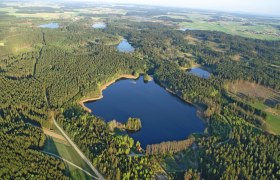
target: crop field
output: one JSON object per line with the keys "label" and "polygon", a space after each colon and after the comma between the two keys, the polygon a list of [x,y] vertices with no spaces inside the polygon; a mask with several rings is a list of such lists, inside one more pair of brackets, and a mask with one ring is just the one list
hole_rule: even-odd
{"label": "crop field", "polygon": [[[229,34],[242,36],[245,37],[261,39],[270,40],[279,40],[280,38],[280,31],[274,26],[280,25],[280,21],[275,24],[268,23],[268,24],[261,22],[261,20],[255,19],[246,19],[229,16],[225,16],[225,17],[219,19],[212,15],[192,14],[185,14],[188,16],[188,20],[190,20],[193,22],[180,22],[179,25],[182,28],[189,28],[198,30],[202,30],[221,31]],[[181,16],[181,18],[185,18],[185,16]]]}
{"label": "crop field", "polygon": [[[65,19],[74,18],[80,15],[81,14],[94,15],[96,16],[106,14],[116,14],[125,15],[126,11],[122,9],[114,9],[102,7],[90,8],[84,8],[72,10],[71,9],[63,10],[58,6],[53,6],[50,4],[46,4],[45,7],[41,5],[36,6],[34,5],[27,6],[23,6],[20,4],[14,4],[14,7],[0,7],[0,12],[4,12],[8,14],[9,15],[21,18],[38,18],[48,20],[62,19],[61,18]],[[30,12],[30,8],[35,8],[35,10]],[[38,7],[42,8],[36,11],[36,7],[37,9]]]}

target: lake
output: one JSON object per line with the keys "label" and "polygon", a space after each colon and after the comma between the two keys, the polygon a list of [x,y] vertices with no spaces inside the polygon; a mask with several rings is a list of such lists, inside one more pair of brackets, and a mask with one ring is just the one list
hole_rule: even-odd
{"label": "lake", "polygon": [[211,74],[209,72],[198,67],[194,67],[196,68],[192,68],[186,72],[200,77],[202,78],[206,78],[205,79],[209,78]]}
{"label": "lake", "polygon": [[50,23],[48,24],[43,24],[38,27],[42,28],[46,28],[53,29],[59,28],[59,24],[57,23]]}
{"label": "lake", "polygon": [[117,50],[120,52],[129,53],[134,52],[135,49],[133,47],[126,39],[123,39],[119,44],[117,47]]}
{"label": "lake", "polygon": [[182,101],[182,100],[168,92],[163,88],[155,83],[153,80],[146,83],[143,82],[143,77],[136,80],[124,79],[120,80],[113,84],[103,91],[103,98],[97,101],[85,103],[85,106],[91,109],[93,114],[102,118],[107,122],[115,119],[120,122],[126,122],[129,117],[141,118],[142,128],[139,132],[129,133],[136,141],[139,140],[143,148],[145,148],[147,144],[159,143],[164,141],[181,140],[186,139],[191,133],[198,132],[203,132],[205,127],[203,123],[196,114],[196,108],[189,104]]}
{"label": "lake", "polygon": [[102,22],[97,22],[99,23],[95,23],[91,26],[95,29],[104,29],[108,26],[106,24]]}

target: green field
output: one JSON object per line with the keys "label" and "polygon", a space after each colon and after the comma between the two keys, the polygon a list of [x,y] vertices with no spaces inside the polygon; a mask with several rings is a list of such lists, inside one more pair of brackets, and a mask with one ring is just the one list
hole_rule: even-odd
{"label": "green field", "polygon": [[[49,136],[47,136],[46,142],[43,150],[47,152],[55,154],[71,162],[89,172],[94,175],[94,174],[88,166],[80,157],[74,149],[67,143],[63,141],[56,139],[53,138]],[[68,167],[69,172],[71,177],[74,179],[92,179],[92,178],[82,171],[72,166],[65,163]]]}
{"label": "green field", "polygon": [[266,123],[267,121],[268,125],[269,130],[276,134],[280,134],[280,110],[275,109],[268,106],[261,102],[255,102],[257,103],[253,103],[252,106],[261,110],[265,111],[267,114]]}
{"label": "green field", "polygon": [[278,134],[280,134],[280,116],[277,116],[272,114],[268,114],[267,121],[269,124],[272,131]]}

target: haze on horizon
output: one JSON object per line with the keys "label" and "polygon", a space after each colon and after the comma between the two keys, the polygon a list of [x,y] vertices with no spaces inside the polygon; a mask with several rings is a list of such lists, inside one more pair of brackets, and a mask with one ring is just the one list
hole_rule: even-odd
{"label": "haze on horizon", "polygon": [[74,1],[99,2],[100,3],[108,2],[113,3],[139,4],[144,5],[155,5],[173,7],[179,7],[199,9],[210,10],[214,10],[232,12],[241,12],[254,14],[267,15],[273,15],[280,16],[280,1],[278,0],[195,0],[197,1],[189,0],[171,0],[173,1],[167,0],[71,0]]}

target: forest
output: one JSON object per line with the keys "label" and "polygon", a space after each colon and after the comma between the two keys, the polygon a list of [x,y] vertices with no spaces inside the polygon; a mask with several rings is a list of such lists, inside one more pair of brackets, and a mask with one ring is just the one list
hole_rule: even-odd
{"label": "forest", "polygon": [[57,117],[58,121],[62,126],[69,134],[79,146],[92,161],[95,166],[104,174],[110,179],[149,179],[153,178],[155,173],[161,170],[161,168],[153,157],[139,156],[130,156],[131,150],[136,148],[136,144],[132,138],[127,135],[123,136],[119,135],[112,135],[107,125],[103,120],[90,115],[84,112],[84,110],[76,106],[65,110],[64,114],[61,114]]}
{"label": "forest", "polygon": [[[77,14],[74,20],[60,17],[56,20],[61,26],[56,29],[44,29],[37,27],[44,19],[19,17],[14,16],[0,10],[0,42],[4,39],[4,46],[0,46],[0,136],[1,142],[0,179],[72,179],[66,164],[55,157],[45,154],[42,150],[46,142],[46,137],[42,129],[50,126],[53,117],[99,171],[108,179],[154,179],[160,174],[172,179],[280,179],[280,135],[269,131],[269,112],[256,106],[250,100],[237,98],[224,87],[227,82],[243,81],[254,83],[277,92],[280,90],[280,41],[260,40],[213,31],[192,30],[180,31],[176,25],[185,19],[169,17],[165,9],[154,11],[145,11],[141,8],[125,7],[127,14],[93,14],[86,11]],[[147,83],[153,77],[156,83],[174,94],[184,101],[193,104],[201,114],[206,125],[205,131],[181,141],[172,141],[149,145],[142,154],[137,154],[142,142],[136,142],[126,133],[121,133],[101,118],[90,114],[78,105],[79,100],[98,96],[100,87],[124,74],[143,75]],[[181,161],[194,161],[184,166],[176,170],[165,168],[163,161],[168,165],[167,158],[183,157]],[[30,9],[18,8],[19,14],[53,13],[58,12],[56,8],[35,7]],[[116,46],[123,37],[135,47],[134,53],[121,53],[116,50]],[[187,73],[186,69],[192,68],[195,64],[211,73],[210,78],[206,79]],[[141,119],[131,117],[125,125],[127,130],[141,131]],[[93,29],[94,17],[98,17],[107,24],[107,29]],[[75,4],[67,3],[59,10],[70,11],[76,8],[85,8]],[[148,22],[133,19],[136,15],[154,19]],[[275,112],[280,103],[273,103],[269,110]],[[155,20],[173,22],[171,23],[162,23]],[[253,100],[259,103],[259,98]]]}
{"label": "forest", "polygon": [[[203,138],[198,142],[199,156],[202,157],[198,159],[199,164],[198,168],[201,172],[201,176],[207,178],[215,178],[232,179],[239,178],[243,179],[245,178],[254,179],[260,177],[266,179],[279,179],[280,175],[279,153],[280,139],[279,137],[264,133],[260,130],[254,127],[243,119],[229,112],[228,109],[224,109],[221,115],[215,115],[210,121],[210,126],[213,136]],[[220,124],[214,121],[219,121],[224,122]],[[224,123],[226,127],[222,127]]]}
{"label": "forest", "polygon": [[26,118],[21,112],[5,110],[1,109],[0,120],[0,135],[1,145],[0,150],[1,154],[0,169],[0,177],[4,179],[18,179],[22,178],[31,179],[69,179],[66,169],[66,165],[61,161],[53,157],[40,152],[44,144],[45,138],[41,128],[32,126],[31,124],[27,124],[22,120]]}

